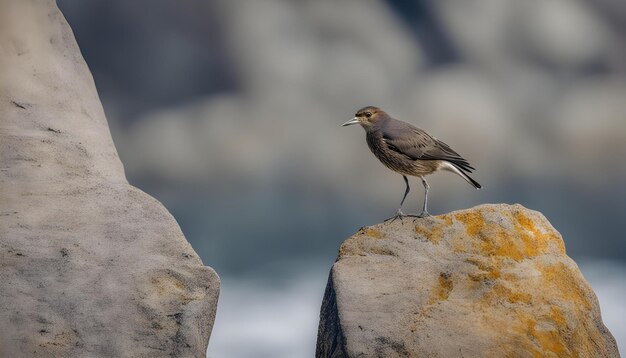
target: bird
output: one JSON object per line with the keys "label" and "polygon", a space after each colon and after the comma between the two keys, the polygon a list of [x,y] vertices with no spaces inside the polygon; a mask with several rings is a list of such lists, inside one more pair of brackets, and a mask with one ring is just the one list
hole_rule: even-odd
{"label": "bird", "polygon": [[388,219],[394,219],[406,216],[402,211],[402,207],[410,189],[408,175],[420,178],[425,190],[422,212],[416,216],[421,218],[431,216],[427,209],[429,185],[424,177],[440,170],[449,171],[461,177],[476,189],[482,189],[482,185],[469,176],[475,169],[469,162],[455,151],[448,145],[425,131],[410,124],[393,118],[380,108],[373,106],[367,106],[358,110],[353,118],[341,125],[346,126],[360,124],[366,133],[366,140],[369,148],[372,152],[385,166],[403,177],[406,187],[400,206],[394,216]]}

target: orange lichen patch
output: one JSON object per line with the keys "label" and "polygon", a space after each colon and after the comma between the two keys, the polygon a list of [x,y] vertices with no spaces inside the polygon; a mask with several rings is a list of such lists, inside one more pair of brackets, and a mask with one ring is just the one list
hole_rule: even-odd
{"label": "orange lichen patch", "polygon": [[438,235],[436,236],[433,235],[433,230],[429,230],[424,228],[420,226],[416,226],[415,228],[415,232],[419,235],[424,236],[427,240],[432,242],[436,244],[439,242],[440,238]]}
{"label": "orange lichen patch", "polygon": [[438,278],[437,284],[431,292],[428,304],[433,304],[439,301],[448,299],[449,295],[452,290],[454,285],[450,274],[446,273],[441,273]]}
{"label": "orange lichen patch", "polygon": [[[451,249],[466,256],[465,261],[470,264],[465,275],[455,277],[457,296],[481,297],[468,303],[472,312],[482,321],[481,325],[494,339],[493,356],[506,357],[577,357],[610,356],[611,345],[607,344],[601,328],[596,324],[593,297],[589,288],[574,267],[568,264],[564,256],[564,246],[559,234],[544,220],[524,210],[509,210],[496,217],[484,212],[453,214],[456,221],[466,227],[452,238]],[[447,296],[440,279],[429,294],[427,304],[415,319],[424,321]]]}
{"label": "orange lichen patch", "polygon": [[511,273],[504,273],[502,276],[503,279],[509,281],[517,281],[520,279],[518,275]]}
{"label": "orange lichen patch", "polygon": [[492,311],[492,314],[482,315],[483,326],[489,329],[494,338],[493,346],[489,353],[484,355],[487,357],[504,357],[508,358],[525,357],[544,357],[538,343],[534,342],[532,333],[535,332],[536,322],[532,315],[523,310],[515,309],[508,309],[505,313],[496,308],[496,314],[491,307],[487,312]]}
{"label": "orange lichen patch", "polygon": [[452,225],[452,217],[448,215],[441,215],[438,217],[444,221],[444,224],[442,225],[448,226]]}
{"label": "orange lichen patch", "polygon": [[548,352],[555,354],[559,357],[570,357],[571,355],[564,342],[563,337],[558,330],[553,329],[549,330],[537,329],[537,322],[534,318],[526,317],[526,324],[525,333],[532,337],[534,341],[539,347],[540,351],[533,350],[534,356],[537,357],[545,357]]}
{"label": "orange lichen patch", "polygon": [[452,242],[452,248],[453,252],[458,253],[466,251],[466,244],[463,237],[461,236],[455,236]]}
{"label": "orange lichen patch", "polygon": [[347,256],[365,256],[366,252],[364,249],[364,246],[360,240],[359,242],[359,238],[354,237],[347,240],[340,246],[338,254],[338,259]]}
{"label": "orange lichen patch", "polygon": [[481,281],[487,279],[491,279],[491,280],[500,278],[501,274],[500,270],[501,264],[500,260],[497,258],[492,256],[490,257],[471,257],[466,259],[466,263],[467,262],[476,266],[482,272],[475,273],[471,273],[468,275],[472,280],[477,281]]}
{"label": "orange lichen patch", "polygon": [[516,244],[516,238],[511,236],[504,228],[497,224],[485,221],[485,219],[480,212],[467,212],[463,213],[459,213],[455,215],[456,220],[463,223],[466,228],[466,232],[469,237],[469,243],[483,255],[507,257],[517,261],[529,256],[534,256],[528,254],[525,249]]}
{"label": "orange lichen patch", "polygon": [[455,219],[460,222],[461,222],[465,225],[467,234],[470,236],[474,236],[484,228],[485,222],[483,216],[480,212],[474,211],[459,213],[455,214]]}
{"label": "orange lichen patch", "polygon": [[492,287],[492,290],[485,295],[486,299],[491,301],[496,300],[505,300],[511,303],[520,303],[529,304],[532,300],[532,295],[525,292],[519,291],[515,291],[501,284],[497,284]]}
{"label": "orange lichen patch", "polygon": [[385,249],[373,249],[369,246],[376,243],[372,243],[371,239],[378,240],[384,240],[388,237],[375,227],[363,227],[354,235],[342,243],[339,249],[338,255],[338,259],[345,256],[356,255],[364,256],[368,253],[387,255],[395,255],[395,253]]}
{"label": "orange lichen patch", "polygon": [[505,231],[501,228],[495,228],[488,237],[482,240],[479,246],[482,253],[487,255],[507,257],[512,259],[518,261],[527,256],[516,244],[513,238]]}
{"label": "orange lichen patch", "polygon": [[545,234],[538,230],[532,220],[519,211],[514,213],[514,223],[516,231],[520,236],[527,256],[532,257],[546,253],[549,241],[553,239],[553,235]]}
{"label": "orange lichen patch", "polygon": [[[520,312],[516,312],[518,317],[519,324],[517,328],[518,332],[527,335],[534,338],[534,334],[536,325],[536,320],[533,318],[525,314]],[[542,356],[541,352],[531,343],[533,342],[528,342],[526,349],[530,351],[534,358],[538,358]]]}
{"label": "orange lichen patch", "polygon": [[532,295],[522,292],[515,292],[511,291],[509,296],[508,299],[509,302],[514,303],[519,302],[528,304],[531,303],[532,299]]}
{"label": "orange lichen patch", "polygon": [[567,342],[563,334],[559,330],[553,329],[545,329],[543,324],[539,324],[532,311],[525,309],[513,309],[512,316],[507,319],[498,319],[495,317],[482,317],[495,331],[499,332],[499,342],[497,345],[498,356],[507,357],[531,356],[536,358],[545,357],[571,357],[575,356],[568,347]]}
{"label": "orange lichen patch", "polygon": [[[495,331],[507,332],[502,336],[498,346],[502,356],[520,356],[521,351],[534,357],[577,357],[608,356],[606,346],[598,343],[603,341],[603,337],[590,315],[592,307],[587,297],[585,287],[580,285],[580,280],[570,268],[563,263],[549,265],[536,265],[542,276],[537,284],[540,290],[533,290],[532,285],[528,287],[500,280],[486,292],[482,300],[477,302],[479,310],[490,313],[482,317],[487,325]],[[496,302],[509,302],[507,306],[496,305]],[[573,324],[568,322],[570,314],[573,318]],[[568,317],[563,311],[568,310]],[[494,310],[501,312],[500,316]]]}
{"label": "orange lichen patch", "polygon": [[520,211],[516,211],[514,215],[515,218],[520,225],[527,230],[532,232],[536,234],[537,230],[532,220],[525,215]]}
{"label": "orange lichen patch", "polygon": [[[555,354],[559,357],[570,357],[572,356],[570,352],[566,347],[564,343],[563,338],[558,331],[554,330],[539,330],[534,329],[530,333],[535,340],[539,343],[544,352],[551,352]],[[544,354],[539,357],[543,357],[546,355]]]}
{"label": "orange lichen patch", "polygon": [[563,341],[563,337],[555,330],[541,330],[537,329],[537,321],[532,317],[521,315],[520,319],[522,323],[522,329],[524,333],[533,338],[532,342],[534,347],[529,347],[534,357],[545,357],[549,352],[555,354],[559,357],[565,357],[570,355]]}
{"label": "orange lichen patch", "polygon": [[502,215],[512,223],[514,230],[510,230],[498,223],[487,220],[480,212],[459,213],[455,215],[456,219],[464,224],[466,228],[467,237],[457,238],[453,241],[453,251],[458,252],[470,250],[484,255],[506,257],[516,261],[545,254],[549,251],[549,242],[554,242],[562,253],[564,253],[564,245],[558,234],[553,229],[540,230],[534,221],[521,211]]}
{"label": "orange lichen patch", "polygon": [[415,226],[415,232],[434,244],[438,244],[441,239],[442,239],[443,235],[443,230],[447,227],[452,226],[452,218],[446,215],[442,215],[440,218],[443,220],[431,228],[425,228],[421,226]]}
{"label": "orange lichen patch", "polygon": [[386,238],[379,230],[369,227],[368,227],[361,230],[361,234],[376,239],[386,239]]}
{"label": "orange lichen patch", "polygon": [[[531,286],[520,285],[518,280],[508,281],[503,276],[499,280],[495,280],[495,284],[488,288],[481,300],[477,302],[477,307],[480,311],[491,312],[483,317],[488,326],[495,332],[507,332],[501,338],[499,351],[502,356],[520,356],[520,351],[535,357],[557,356],[562,357],[573,356],[571,348],[575,342],[568,340],[568,329],[565,317],[559,308],[552,306],[546,307],[548,297],[543,295],[543,290],[538,292],[533,290]],[[482,270],[489,270],[491,262],[483,259],[472,258],[467,260]],[[551,299],[554,297],[551,290],[545,289]],[[496,263],[502,259],[495,258]],[[502,315],[497,315],[498,310]],[[508,304],[503,306],[502,302]]]}
{"label": "orange lichen patch", "polygon": [[551,307],[550,310],[550,314],[549,316],[550,320],[554,322],[557,327],[561,328],[565,328],[567,327],[567,323],[562,311],[557,307]]}
{"label": "orange lichen patch", "polygon": [[537,264],[536,267],[541,272],[542,278],[542,286],[546,292],[550,293],[551,297],[560,299],[566,302],[572,303],[577,308],[583,308],[587,311],[591,309],[591,303],[587,297],[585,289],[579,284],[580,278],[575,277],[573,272],[564,263],[558,263],[554,265],[547,265]]}

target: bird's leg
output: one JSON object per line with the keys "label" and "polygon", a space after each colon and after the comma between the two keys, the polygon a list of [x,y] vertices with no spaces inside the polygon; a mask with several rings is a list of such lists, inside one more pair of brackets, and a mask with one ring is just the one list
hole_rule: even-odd
{"label": "bird's leg", "polygon": [[424,177],[422,176],[420,176],[421,180],[425,190],[425,193],[423,207],[422,213],[417,217],[423,218],[424,217],[432,216],[428,213],[427,208],[427,203],[429,186]]}
{"label": "bird's leg", "polygon": [[397,211],[395,215],[387,220],[389,220],[394,221],[395,219],[404,217],[405,215],[402,211],[402,206],[410,190],[408,179],[404,174],[403,178],[405,182],[406,186],[405,192],[400,204],[400,206]]}
{"label": "bird's leg", "polygon": [[405,192],[400,204],[400,206],[397,211],[397,215],[400,216],[404,216],[404,215],[401,210],[402,208],[402,206],[410,190],[408,179],[404,174],[403,177],[403,178],[405,182],[406,186]]}

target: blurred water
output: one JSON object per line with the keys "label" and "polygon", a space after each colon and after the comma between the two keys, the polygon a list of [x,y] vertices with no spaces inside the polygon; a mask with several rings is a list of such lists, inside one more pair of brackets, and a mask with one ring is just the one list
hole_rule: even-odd
{"label": "blurred water", "polygon": [[[319,312],[330,265],[313,264],[298,272],[284,273],[289,277],[278,280],[251,275],[244,278],[223,276],[218,311],[208,350],[207,357],[216,358],[305,358],[314,356]],[[588,261],[578,266],[591,284],[599,300],[604,323],[615,337],[621,352],[626,352],[626,278],[626,265],[609,261]]]}
{"label": "blurred water", "polygon": [[256,277],[238,278],[222,277],[222,283],[217,314],[207,354],[211,358],[283,358],[314,357],[319,313],[328,273],[326,267],[318,265],[301,272],[288,274],[289,278],[282,278],[278,281]]}

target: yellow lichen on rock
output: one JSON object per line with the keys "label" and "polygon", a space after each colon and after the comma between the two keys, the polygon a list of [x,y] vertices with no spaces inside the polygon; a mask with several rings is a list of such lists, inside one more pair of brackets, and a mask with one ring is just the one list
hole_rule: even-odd
{"label": "yellow lichen on rock", "polygon": [[521,290],[517,289],[512,289],[503,284],[495,284],[491,289],[485,296],[486,301],[490,304],[494,303],[493,301],[501,300],[505,300],[510,303],[515,304],[515,303],[530,304],[532,299],[532,295]]}
{"label": "yellow lichen on rock", "polygon": [[[593,337],[597,335],[597,329],[590,328],[587,322],[568,322],[563,310],[575,312],[574,316],[578,317],[591,310],[592,305],[588,297],[590,290],[564,262],[549,263],[539,260],[533,266],[538,277],[527,277],[521,280],[515,275],[501,273],[516,269],[521,261],[532,260],[539,256],[550,254],[564,255],[565,251],[562,240],[556,231],[535,220],[520,210],[513,210],[499,215],[512,225],[513,230],[506,230],[506,225],[485,218],[484,212],[455,214],[455,219],[463,224],[467,235],[456,239],[464,242],[468,251],[475,254],[465,260],[477,268],[467,275],[468,279],[477,282],[490,282],[478,287],[486,291],[478,303],[482,312],[493,311],[494,307],[506,303],[506,308],[501,311],[506,317],[506,312],[514,312],[516,321],[508,322],[516,327],[514,331],[532,338],[524,350],[536,357],[564,357],[587,356],[594,351],[583,348],[593,345]],[[519,343],[510,349],[512,354],[520,349]],[[460,243],[452,245],[456,252],[463,252],[459,249]],[[510,342],[511,338],[504,336],[504,342]],[[539,290],[530,290],[533,286],[542,288]],[[483,318],[489,321],[491,314]],[[551,242],[555,249],[551,251]],[[583,335],[577,332],[588,332]],[[549,301],[553,305],[546,305]]]}
{"label": "yellow lichen on rock", "polygon": [[523,242],[524,251],[528,257],[532,257],[543,254],[547,251],[549,241],[552,237],[539,231],[536,227],[532,220],[519,211],[514,213],[514,222],[516,231]]}
{"label": "yellow lichen on rock", "polygon": [[361,233],[366,236],[377,239],[383,239],[385,238],[383,234],[378,230],[371,227],[368,227],[361,230]]}
{"label": "yellow lichen on rock", "polygon": [[431,290],[431,292],[428,304],[433,304],[439,301],[445,300],[449,298],[450,293],[453,289],[454,285],[450,273],[440,273],[437,282],[436,286]]}
{"label": "yellow lichen on rock", "polygon": [[537,223],[520,210],[511,210],[494,216],[494,212],[490,210],[472,212],[463,212],[454,214],[454,219],[465,227],[465,235],[457,235],[452,242],[453,251],[458,253],[466,252],[493,257],[506,258],[517,261],[546,254],[550,251],[553,245],[561,253],[565,253],[564,244],[558,233],[551,228],[544,227],[543,223]]}
{"label": "yellow lichen on rock", "polygon": [[550,312],[549,316],[552,321],[559,327],[563,327],[566,325],[566,321],[562,311],[560,308],[556,307],[550,307]]}
{"label": "yellow lichen on rock", "polygon": [[481,281],[487,279],[495,279],[499,278],[501,274],[500,267],[500,260],[493,256],[489,257],[475,256],[469,256],[465,261],[471,264],[476,266],[480,271],[476,272],[471,272],[467,274],[472,280],[477,281]]}
{"label": "yellow lichen on rock", "polygon": [[452,224],[452,217],[447,215],[442,215],[437,218],[437,223],[435,223],[433,227],[429,228],[419,225],[415,227],[415,233],[419,235],[429,241],[437,245],[443,236],[443,232],[445,228],[449,228]]}
{"label": "yellow lichen on rock", "polygon": [[592,291],[571,259],[566,256],[562,237],[541,214],[518,205],[483,205],[475,208],[436,217],[389,222],[361,230],[342,245],[339,258],[333,269],[333,286],[340,312],[342,336],[350,356],[471,357],[619,357],[615,341],[601,321],[598,304]]}
{"label": "yellow lichen on rock", "polygon": [[[597,350],[594,342],[602,340],[599,331],[586,316],[593,308],[592,303],[588,298],[591,289],[581,281],[568,265],[561,262],[554,264],[535,263],[535,267],[539,275],[521,280],[512,280],[511,276],[503,275],[487,288],[481,299],[473,304],[473,311],[481,312],[482,318],[495,331],[502,330],[510,333],[499,336],[498,345],[513,356],[520,351],[531,352],[533,357],[572,357],[593,356]],[[475,260],[468,260],[478,268],[488,269],[484,261]],[[531,340],[523,340],[518,337],[530,336]],[[509,318],[494,320],[494,316]],[[564,310],[570,313],[565,315]],[[469,276],[470,280],[476,278]]]}
{"label": "yellow lichen on rock", "polygon": [[483,230],[485,223],[482,213],[477,211],[469,211],[455,214],[454,216],[457,221],[464,223],[467,235],[471,237],[476,236],[479,232]]}
{"label": "yellow lichen on rock", "polygon": [[[527,341],[527,350],[531,352],[534,357],[571,357],[571,354],[565,345],[561,336],[557,330],[553,329],[538,328],[538,324],[537,320],[527,313],[519,315],[519,321],[521,324],[518,328],[520,334],[525,334],[533,338]],[[519,347],[515,347],[514,351],[519,351]]]}
{"label": "yellow lichen on rock", "polygon": [[364,255],[370,253],[382,255],[392,256],[396,255],[394,251],[375,243],[369,243],[369,240],[377,241],[386,239],[385,235],[375,227],[363,227],[353,237],[346,241],[340,246],[339,253],[339,257],[354,255]]}
{"label": "yellow lichen on rock", "polygon": [[570,268],[563,263],[557,263],[553,265],[537,264],[537,269],[541,272],[542,282],[542,287],[554,298],[558,298],[572,305],[576,308],[580,307],[586,310],[591,309],[591,303],[587,296],[590,289],[587,285],[583,286],[581,283],[581,276],[576,277]]}
{"label": "yellow lichen on rock", "polygon": [[525,245],[527,252],[532,256],[543,254],[547,251],[550,243],[554,243],[559,251],[564,254],[565,252],[565,247],[563,242],[558,233],[551,228],[547,228],[539,229],[533,221],[521,211],[514,212],[514,216],[516,225],[516,230],[520,235]]}

